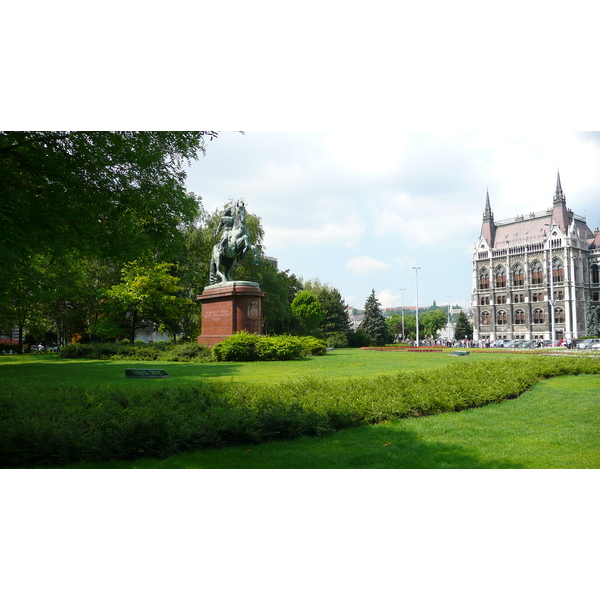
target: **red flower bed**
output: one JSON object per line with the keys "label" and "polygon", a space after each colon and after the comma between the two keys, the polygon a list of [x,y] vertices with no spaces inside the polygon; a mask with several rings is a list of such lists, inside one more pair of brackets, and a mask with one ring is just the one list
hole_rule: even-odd
{"label": "red flower bed", "polygon": [[399,352],[397,351],[418,352],[442,352],[444,348],[434,347],[362,347],[361,349],[365,350],[386,351],[392,351]]}

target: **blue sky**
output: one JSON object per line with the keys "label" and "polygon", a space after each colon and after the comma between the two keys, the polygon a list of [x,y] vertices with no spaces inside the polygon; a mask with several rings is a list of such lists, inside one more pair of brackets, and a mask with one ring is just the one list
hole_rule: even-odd
{"label": "blue sky", "polygon": [[228,198],[244,198],[249,211],[261,217],[265,232],[266,254],[278,258],[280,267],[306,279],[316,278],[337,288],[349,304],[361,309],[372,288],[385,307],[402,305],[401,288],[405,288],[404,305],[416,304],[416,277],[414,267],[418,267],[419,305],[457,303],[466,306],[470,299],[472,280],[470,259],[480,231],[487,189],[496,221],[551,207],[558,168],[569,208],[586,218],[592,230],[600,224],[600,135],[585,133],[551,132],[526,134],[385,131],[381,130],[362,137],[351,131],[317,132],[224,132],[208,146],[206,156],[193,163],[188,172],[188,188],[202,197],[205,207],[211,211],[224,205]]}

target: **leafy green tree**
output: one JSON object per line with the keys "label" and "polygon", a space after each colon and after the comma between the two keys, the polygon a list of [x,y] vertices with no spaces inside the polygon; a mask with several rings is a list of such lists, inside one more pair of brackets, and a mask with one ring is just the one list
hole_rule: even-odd
{"label": "leafy green tree", "polygon": [[300,291],[294,299],[291,305],[292,314],[300,321],[301,327],[304,333],[313,334],[317,331],[325,315],[325,313],[320,303],[312,292],[306,291]]}
{"label": "leafy green tree", "polygon": [[263,260],[260,264],[260,271],[257,278],[260,288],[268,295],[263,299],[264,318],[263,327],[266,334],[296,333],[298,329],[298,320],[294,315],[291,308],[291,304],[295,296],[302,289],[299,279],[288,271],[280,271],[267,261]]}
{"label": "leafy green tree", "polygon": [[367,299],[364,308],[365,312],[364,317],[360,327],[369,337],[371,345],[384,345],[390,338],[385,317],[380,303],[375,296],[375,291],[373,290]]}
{"label": "leafy green tree", "polygon": [[442,311],[438,309],[431,310],[419,316],[419,324],[420,332],[425,336],[436,338],[439,331],[445,327],[447,323],[447,315]]}
{"label": "leafy green tree", "polygon": [[[183,227],[197,218],[200,206],[197,198],[185,191],[185,165],[205,152],[207,140],[217,137],[217,132],[156,132],[0,131],[0,263],[5,281],[13,282],[0,288],[0,305],[5,321],[12,319],[22,327],[32,327],[35,313],[43,305],[45,318],[53,322],[62,342],[77,331],[98,329],[100,319],[95,317],[100,299],[98,290],[115,283],[97,280],[81,265],[105,263],[109,273],[118,276],[123,263],[140,259],[171,261],[183,250]],[[47,264],[45,296],[36,301],[34,276],[39,261]],[[29,272],[29,292],[23,276]]]}
{"label": "leafy green tree", "polygon": [[348,306],[344,301],[339,291],[335,288],[326,287],[318,293],[317,297],[325,313],[320,329],[327,336],[334,334],[339,334],[346,335],[351,330],[348,313]]}
{"label": "leafy green tree", "polygon": [[304,288],[308,291],[312,292],[317,298],[322,306],[325,313],[320,328],[325,337],[329,337],[335,334],[339,334],[346,337],[351,330],[348,312],[348,306],[344,301],[338,289],[323,283],[317,278],[306,281]]}
{"label": "leafy green tree", "polygon": [[398,336],[402,337],[404,329],[404,334],[406,336],[406,316],[404,319],[404,328],[403,327],[403,318],[401,314],[397,314],[395,313],[390,316],[386,321],[389,333],[392,338]]}
{"label": "leafy green tree", "polygon": [[174,339],[180,331],[180,323],[187,305],[191,303],[191,299],[180,296],[181,290],[178,285],[178,278],[169,273],[173,265],[166,263],[159,263],[152,265],[145,265],[137,261],[127,264],[122,271],[122,282],[108,289],[108,296],[117,311],[126,315],[129,321],[130,343],[134,342],[136,329],[140,327],[140,322],[149,321],[161,326]]}
{"label": "leafy green tree", "polygon": [[40,131],[0,131],[0,263],[6,267],[24,256],[40,252],[59,254],[69,250],[75,250],[87,256],[114,256],[118,253],[127,259],[137,258],[141,246],[153,250],[159,248],[164,251],[175,247],[180,239],[177,228],[179,224],[192,221],[196,213],[196,206],[185,193],[185,165],[205,151],[206,141],[217,136],[217,132],[172,132],[132,131],[126,132]]}
{"label": "leafy green tree", "polygon": [[23,353],[24,331],[29,326],[43,324],[46,329],[48,325],[41,309],[48,290],[44,274],[44,264],[40,257],[23,257],[12,265],[10,275],[4,282],[4,295],[0,297],[0,309],[4,315],[3,319],[7,324],[11,323],[18,328],[18,353]]}
{"label": "leafy green tree", "polygon": [[460,311],[457,319],[455,331],[455,336],[456,340],[471,339],[473,334],[473,328],[468,319],[467,315],[462,311]]}

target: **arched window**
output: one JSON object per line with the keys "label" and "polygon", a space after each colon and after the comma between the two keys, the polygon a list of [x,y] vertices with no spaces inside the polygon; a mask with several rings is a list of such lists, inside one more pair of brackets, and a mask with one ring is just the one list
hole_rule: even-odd
{"label": "arched window", "polygon": [[600,269],[598,265],[599,264],[593,264],[591,267],[591,283],[596,284],[600,283]]}
{"label": "arched window", "polygon": [[487,326],[491,325],[490,317],[490,313],[486,311],[485,311],[481,313],[481,325],[483,326]]}
{"label": "arched window", "polygon": [[506,272],[505,267],[501,265],[497,267],[496,272],[496,287],[499,288],[505,288],[506,286]]}
{"label": "arched window", "polygon": [[539,308],[535,308],[533,312],[533,323],[536,324],[543,324],[544,322],[544,314],[543,309]]}
{"label": "arched window", "polygon": [[532,275],[532,279],[531,280],[533,285],[539,284],[543,284],[543,267],[539,261],[535,261],[532,265],[531,271]]}
{"label": "arched window", "polygon": [[564,309],[560,307],[556,307],[554,312],[555,318],[555,323],[565,323],[565,314]]}
{"label": "arched window", "polygon": [[507,315],[506,311],[502,310],[501,310],[497,312],[497,325],[506,325],[507,323]]}
{"label": "arched window", "polygon": [[479,283],[479,288],[482,289],[489,289],[489,272],[486,267],[480,270]]}
{"label": "arched window", "polygon": [[564,281],[564,269],[562,261],[558,258],[554,258],[553,261],[552,275],[554,284],[555,283]]}
{"label": "arched window", "polygon": [[518,264],[513,268],[513,286],[523,286],[524,282],[525,274],[522,265]]}
{"label": "arched window", "polygon": [[515,317],[514,315],[515,321],[515,325],[524,325],[525,323],[525,314],[523,310],[520,309],[515,311]]}

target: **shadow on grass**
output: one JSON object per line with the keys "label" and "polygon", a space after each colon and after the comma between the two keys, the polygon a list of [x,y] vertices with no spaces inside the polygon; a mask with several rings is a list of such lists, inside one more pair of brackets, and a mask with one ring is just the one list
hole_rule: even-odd
{"label": "shadow on grass", "polygon": [[[0,381],[18,380],[38,384],[61,382],[65,384],[84,385],[124,384],[128,386],[150,381],[168,385],[184,382],[188,383],[205,378],[226,378],[234,376],[240,365],[229,363],[203,363],[152,361],[146,362],[136,361],[71,360],[58,359],[26,362],[16,362],[3,361],[0,365]],[[164,369],[171,377],[167,379],[125,379],[125,369]]]}
{"label": "shadow on grass", "polygon": [[164,460],[142,459],[134,461],[111,461],[103,463],[78,463],[67,468],[146,469],[520,469],[528,467],[516,460],[486,459],[483,453],[457,444],[439,442],[423,439],[416,433],[407,429],[403,421],[386,424],[360,427],[341,431],[321,437],[303,438],[291,441],[232,447],[220,450],[207,450],[176,455]]}

